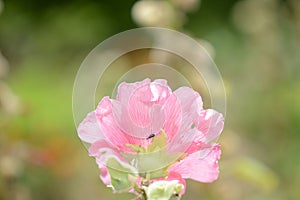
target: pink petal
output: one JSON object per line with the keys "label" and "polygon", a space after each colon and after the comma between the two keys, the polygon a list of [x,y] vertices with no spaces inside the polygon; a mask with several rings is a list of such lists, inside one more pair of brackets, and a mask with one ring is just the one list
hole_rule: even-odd
{"label": "pink petal", "polygon": [[[167,113],[166,116],[167,116],[165,126],[165,130],[169,138],[169,142],[168,149],[170,151],[185,152],[193,142],[196,136],[198,123],[198,116],[202,109],[202,101],[200,95],[190,88],[186,87],[182,87],[177,89],[173,94],[177,100],[173,102],[174,107],[180,107],[175,109],[178,113],[181,108],[181,120],[177,119],[179,118],[177,114],[171,114]],[[180,127],[176,130],[168,128],[173,127],[171,126]],[[175,119],[171,118],[176,115]],[[167,107],[169,105],[164,105]],[[173,133],[172,131],[177,131]]]}
{"label": "pink petal", "polygon": [[132,169],[133,172],[136,172],[136,169],[129,165],[127,161],[123,158],[121,154],[123,152],[120,152],[108,143],[107,141],[103,140],[99,140],[91,145],[89,149],[89,155],[92,156],[96,157],[96,163],[97,163],[100,170],[101,170],[100,177],[104,184],[109,185],[111,185],[111,178],[107,168],[112,166],[110,166],[106,165],[108,157],[109,158],[115,158],[119,163]]}
{"label": "pink petal", "polygon": [[179,134],[184,134],[184,131],[191,129],[192,126],[198,124],[197,118],[199,113],[201,112],[203,104],[200,95],[192,89],[187,87],[182,87],[173,92],[175,96],[176,94],[177,99],[180,104],[182,119],[180,123],[181,127],[179,131]]}
{"label": "pink petal", "polygon": [[122,132],[127,134],[126,136],[131,144],[137,144],[145,146],[151,141],[147,139],[149,135],[158,133],[163,127],[165,120],[165,114],[163,110],[162,105],[168,98],[171,93],[171,91],[167,84],[166,80],[156,80],[151,83],[149,78],[142,81],[134,83],[121,83],[118,90],[117,100],[113,101],[112,111],[114,120],[115,120],[117,126]]}
{"label": "pink petal", "polygon": [[200,114],[198,128],[199,132],[196,140],[203,142],[208,143],[212,141],[218,137],[221,133],[223,129],[224,125],[224,118],[222,114],[217,112],[217,111],[210,109],[206,109],[208,110],[203,110]]}
{"label": "pink petal", "polygon": [[187,156],[186,158],[179,162],[175,164],[170,168],[169,172],[175,172],[181,174],[182,177],[186,179],[187,178],[202,182],[211,182],[217,179],[218,177],[219,172],[218,161],[220,157],[221,152],[219,144],[213,144],[212,149],[208,155],[204,158],[203,159],[199,159],[199,152],[196,152]]}
{"label": "pink petal", "polygon": [[197,106],[197,110],[193,110],[196,111],[198,114],[203,108],[203,103],[201,97],[197,92],[192,89],[188,87],[181,87],[174,91],[174,92],[176,95],[180,100],[183,112],[184,111],[189,111],[190,109],[191,104],[192,104],[196,103]]}
{"label": "pink petal", "polygon": [[182,196],[186,191],[186,182],[179,173],[177,173],[173,171],[171,171],[168,175],[167,180],[171,181],[174,180],[178,180],[180,185],[181,183],[184,187],[184,188],[180,193]]}
{"label": "pink petal", "polygon": [[116,99],[117,100],[123,103],[127,104],[132,93],[138,88],[151,83],[151,80],[148,78],[142,81],[133,83],[129,83],[123,82],[119,85],[118,90],[117,96]]}
{"label": "pink petal", "polygon": [[[105,140],[99,140],[91,145],[89,149],[89,155],[95,157],[96,157],[96,161],[97,163],[99,168],[101,168],[106,167],[106,163],[107,159],[113,157],[119,161],[119,162],[125,164],[123,165],[128,165],[128,163],[122,155],[124,152],[119,150],[115,148]],[[107,167],[109,167],[108,165]]]}
{"label": "pink petal", "polygon": [[89,149],[89,155],[95,157],[96,157],[96,161],[99,167],[100,168],[104,167],[106,163],[107,158],[112,157],[116,157],[120,159],[122,159],[122,157],[119,151],[106,141],[104,140],[99,140],[91,145]]}
{"label": "pink petal", "polygon": [[194,141],[185,152],[187,155],[191,154],[193,153],[204,149],[204,145],[206,145],[202,142],[196,142]]}
{"label": "pink petal", "polygon": [[95,112],[100,128],[101,131],[107,140],[116,147],[123,150],[127,149],[125,147],[126,144],[131,143],[130,138],[128,138],[126,134],[120,130],[113,116],[112,109],[112,104],[111,100],[107,97],[104,97],[99,104]]}
{"label": "pink petal", "polygon": [[99,170],[101,170],[100,177],[100,178],[104,184],[108,186],[111,185],[111,178],[109,173],[106,167],[103,167]]}
{"label": "pink petal", "polygon": [[166,119],[164,125],[164,130],[167,135],[169,140],[171,141],[173,137],[177,134],[180,128],[182,119],[182,111],[180,102],[175,94],[172,94],[167,100],[164,105],[163,108],[165,113],[165,117]]}
{"label": "pink petal", "polygon": [[94,112],[90,112],[86,117],[80,124],[78,128],[78,134],[81,140],[88,143],[92,143],[96,141],[104,138],[104,137],[101,131]]}
{"label": "pink petal", "polygon": [[144,127],[149,125],[152,121],[152,117],[150,112],[153,105],[162,105],[167,99],[171,93],[170,89],[167,85],[163,85],[154,81],[154,82],[151,83],[140,87],[135,89],[130,95],[130,97],[128,102],[129,103],[124,105],[128,107],[128,110],[129,116],[133,123],[137,125],[137,126]]}
{"label": "pink petal", "polygon": [[142,127],[138,126],[130,119],[127,108],[126,106],[121,104],[117,101],[113,101],[113,115],[116,122],[118,126],[123,132],[127,134],[127,138],[128,137],[132,138],[132,143],[130,144],[139,144],[144,145],[144,144],[149,142],[147,139],[148,136],[153,133],[158,133],[161,129],[162,128],[165,121],[165,115],[161,105],[153,105],[149,111],[150,111],[151,122],[149,125]]}

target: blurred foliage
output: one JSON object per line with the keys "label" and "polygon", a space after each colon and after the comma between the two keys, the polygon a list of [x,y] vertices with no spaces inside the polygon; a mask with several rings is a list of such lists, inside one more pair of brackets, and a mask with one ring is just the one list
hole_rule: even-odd
{"label": "blurred foliage", "polygon": [[[0,48],[1,52],[0,61],[0,198],[5,200],[70,199],[129,199],[131,195],[114,195],[99,181],[97,165],[86,156],[86,151],[77,137],[72,117],[71,100],[73,82],[76,72],[82,61],[91,49],[106,38],[121,31],[136,27],[135,22],[140,26],[148,25],[170,27],[190,34],[202,44],[214,58],[223,76],[228,95],[228,105],[225,130],[219,141],[223,144],[223,156],[220,162],[221,171],[219,180],[212,184],[202,184],[189,181],[186,195],[182,199],[216,199],[233,200],[242,198],[246,200],[286,199],[295,200],[300,199],[300,158],[297,154],[300,149],[300,2],[296,0],[204,0],[200,1],[192,0],[145,1],[136,3],[135,1],[103,1],[89,0],[43,1],[33,0],[25,1],[12,0],[0,2]],[[102,80],[111,88],[117,78],[113,77],[109,80]],[[123,70],[135,66],[129,57]],[[115,68],[110,68],[107,73],[120,74]],[[143,62],[142,58],[138,53],[133,56]],[[193,73],[187,69],[181,69],[188,74]]]}

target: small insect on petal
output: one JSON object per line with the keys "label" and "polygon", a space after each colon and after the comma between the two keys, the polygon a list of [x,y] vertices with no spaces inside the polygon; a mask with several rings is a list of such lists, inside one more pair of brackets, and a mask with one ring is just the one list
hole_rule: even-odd
{"label": "small insect on petal", "polygon": [[150,134],[147,138],[147,140],[152,138],[155,137],[155,134],[151,133],[153,134]]}

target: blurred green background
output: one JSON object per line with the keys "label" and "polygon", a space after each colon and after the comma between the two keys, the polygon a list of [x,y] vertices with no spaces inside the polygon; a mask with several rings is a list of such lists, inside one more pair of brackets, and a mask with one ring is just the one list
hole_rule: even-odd
{"label": "blurred green background", "polygon": [[7,200],[62,200],[131,199],[131,195],[115,195],[98,179],[99,171],[93,159],[87,156],[87,152],[77,136],[72,114],[72,87],[77,70],[85,57],[97,44],[116,33],[141,26],[159,26],[172,28],[189,34],[203,44],[214,59],[224,79],[227,95],[227,108],[226,125],[220,140],[223,150],[222,158],[220,162],[220,178],[212,184],[205,184],[188,181],[187,192],[183,199],[237,200],[242,198],[246,200],[300,200],[300,90],[300,0],[201,0],[170,0],[166,1],[144,0],[139,2],[131,0],[122,1],[70,0],[60,1],[18,0],[0,1],[0,169],[0,199]]}

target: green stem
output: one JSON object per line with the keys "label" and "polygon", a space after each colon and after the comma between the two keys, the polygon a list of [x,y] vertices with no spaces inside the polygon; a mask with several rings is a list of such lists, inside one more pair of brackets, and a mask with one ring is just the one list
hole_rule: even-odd
{"label": "green stem", "polygon": [[172,196],[170,200],[180,200],[181,199],[181,195],[177,196],[173,195],[175,196]]}

